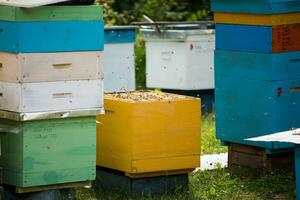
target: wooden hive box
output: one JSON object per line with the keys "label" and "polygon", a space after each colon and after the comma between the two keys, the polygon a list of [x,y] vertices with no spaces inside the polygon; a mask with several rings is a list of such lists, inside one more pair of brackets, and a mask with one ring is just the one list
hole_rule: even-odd
{"label": "wooden hive box", "polygon": [[300,121],[298,114],[300,111],[300,104],[298,103],[300,100],[300,79],[272,80],[258,80],[242,77],[240,77],[238,73],[237,73],[230,77],[220,77],[216,79],[216,88],[215,92],[216,98],[216,130],[217,138],[225,142],[251,145],[265,148],[271,150],[278,150],[291,147],[291,145],[276,142],[268,143],[244,141],[245,139],[290,129],[292,128],[299,127]]}
{"label": "wooden hive box", "polygon": [[211,5],[212,7],[212,11],[217,12],[226,12],[245,13],[266,14],[284,13],[288,13],[299,12],[300,10],[300,5],[298,0],[241,0],[213,0]]}
{"label": "wooden hive box", "polygon": [[300,12],[296,13],[273,14],[258,14],[238,13],[214,12],[214,20],[216,23],[233,24],[254,25],[271,26],[289,24],[293,24],[300,23]]}
{"label": "wooden hive box", "polygon": [[0,21],[0,51],[16,53],[40,53],[51,52],[86,51],[102,51],[104,48],[104,24],[102,20],[89,20],[85,21],[79,20],[70,21],[24,22],[16,22]]}
{"label": "wooden hive box", "polygon": [[13,83],[23,83],[42,82],[61,81],[84,80],[103,80],[103,53],[99,51],[89,51],[85,52],[72,52],[50,53],[26,53],[16,54],[0,52],[0,81],[3,81]]}
{"label": "wooden hive box", "polygon": [[95,109],[103,107],[103,80],[80,80],[78,81],[65,81],[47,82],[25,83],[11,83],[0,81],[0,110],[15,112],[26,113],[38,112],[59,111],[86,109]]}
{"label": "wooden hive box", "polygon": [[300,51],[300,23],[296,24],[283,25],[271,26],[262,26],[242,25],[220,24],[216,24],[216,48],[223,50],[246,51],[250,52],[273,53],[285,52],[296,51]]}
{"label": "wooden hive box", "polygon": [[0,136],[1,140],[1,151],[0,164],[3,168],[3,180],[4,184],[25,188],[45,185],[49,185],[65,183],[77,182],[95,179],[96,162],[95,157],[96,144],[95,137],[96,132],[95,117],[88,117],[84,118],[74,118],[51,120],[36,121],[20,122],[1,119],[1,132]]}
{"label": "wooden hive box", "polygon": [[131,178],[180,173],[184,174],[200,166],[200,127],[201,121],[200,100],[194,98],[163,93],[145,92],[137,92],[135,93],[129,93],[109,94],[105,96],[106,116],[97,116],[97,166],[118,170],[126,173]]}
{"label": "wooden hive box", "polygon": [[103,19],[103,8],[97,5],[93,6],[44,6],[32,8],[23,8],[10,6],[0,5],[0,21],[17,21],[21,22],[30,21],[56,21],[79,20],[98,20]]}
{"label": "wooden hive box", "polygon": [[244,52],[238,51],[216,50],[215,53],[215,77],[220,78],[240,77],[240,79],[253,80],[265,80],[272,81],[298,79],[300,78],[300,72],[299,68],[300,62],[300,52],[277,53],[275,54],[270,53],[266,54],[267,53]]}

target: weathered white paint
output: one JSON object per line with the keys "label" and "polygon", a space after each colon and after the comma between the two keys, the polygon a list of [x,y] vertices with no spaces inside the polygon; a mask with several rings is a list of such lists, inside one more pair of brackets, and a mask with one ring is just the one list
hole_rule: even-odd
{"label": "weathered white paint", "polygon": [[208,33],[207,34],[193,35],[187,36],[184,40],[163,38],[164,39],[154,38],[146,39],[146,83],[147,87],[152,88],[172,89],[179,90],[191,90],[214,89],[214,59],[215,39],[214,32]]}
{"label": "weathered white paint", "polygon": [[80,80],[78,81],[64,81],[52,82],[30,83],[25,83],[21,84],[17,83],[11,83],[0,81],[0,109],[3,110],[15,112],[42,112],[51,111],[74,110],[78,109],[101,108],[103,107],[103,80]]}
{"label": "weathered white paint", "polygon": [[0,81],[3,81],[15,83],[46,82],[53,81],[76,80],[88,80],[103,79],[103,57],[102,52],[98,51],[91,51],[89,52],[77,52],[55,53],[41,53],[15,54],[0,52]]}
{"label": "weathered white paint", "polygon": [[17,7],[24,7],[28,8],[37,7],[45,5],[49,5],[50,4],[62,2],[68,1],[70,0],[0,0],[0,4],[5,5]]}
{"label": "weathered white paint", "polygon": [[135,77],[135,66],[134,47],[134,43],[116,43],[112,44],[105,44],[104,59],[104,91],[107,93],[111,92],[132,91],[136,90]]}

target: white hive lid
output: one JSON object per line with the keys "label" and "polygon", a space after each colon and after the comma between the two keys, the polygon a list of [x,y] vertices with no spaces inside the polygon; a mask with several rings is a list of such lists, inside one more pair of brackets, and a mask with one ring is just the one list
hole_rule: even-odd
{"label": "white hive lid", "polygon": [[297,129],[291,130],[268,135],[258,137],[246,139],[246,140],[250,141],[265,142],[283,142],[296,144],[300,144],[300,130],[299,128]]}
{"label": "white hive lid", "polygon": [[0,5],[5,5],[17,7],[31,8],[36,7],[52,4],[57,3],[68,1],[70,0],[0,0]]}

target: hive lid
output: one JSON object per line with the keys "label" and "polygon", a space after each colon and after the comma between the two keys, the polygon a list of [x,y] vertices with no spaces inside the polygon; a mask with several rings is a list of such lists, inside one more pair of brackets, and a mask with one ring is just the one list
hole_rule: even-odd
{"label": "hive lid", "polygon": [[0,5],[5,5],[9,6],[18,7],[30,8],[42,6],[51,4],[63,2],[68,1],[70,0],[0,0]]}
{"label": "hive lid", "polygon": [[262,136],[253,138],[245,139],[249,141],[264,142],[283,142],[296,144],[300,144],[300,128],[298,129],[296,129],[288,131],[281,132],[273,134]]}

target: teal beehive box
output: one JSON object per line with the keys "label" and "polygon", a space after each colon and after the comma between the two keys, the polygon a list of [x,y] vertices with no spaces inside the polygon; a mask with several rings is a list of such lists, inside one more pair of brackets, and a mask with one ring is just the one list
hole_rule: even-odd
{"label": "teal beehive box", "polygon": [[22,188],[76,182],[91,180],[95,180],[96,160],[96,128],[95,117],[81,117],[77,118],[73,118],[33,121],[20,122],[0,119],[1,131],[1,150],[0,165],[3,169],[3,183],[7,185],[17,186]]}

